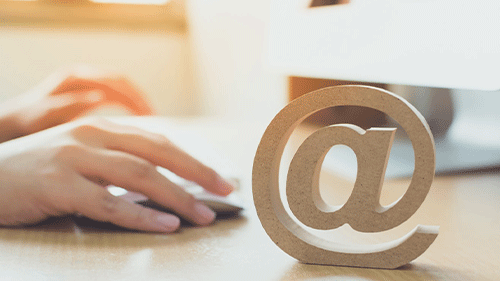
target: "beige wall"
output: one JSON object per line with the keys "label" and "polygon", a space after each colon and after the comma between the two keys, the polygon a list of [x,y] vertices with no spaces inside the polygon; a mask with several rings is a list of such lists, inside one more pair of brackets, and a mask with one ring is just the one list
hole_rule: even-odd
{"label": "beige wall", "polygon": [[80,63],[90,64],[101,68],[115,70],[128,76],[138,87],[144,91],[159,113],[166,115],[179,115],[196,114],[198,110],[195,96],[191,86],[190,63],[190,57],[187,37],[179,34],[163,32],[156,33],[149,32],[114,30],[51,29],[39,27],[0,27],[0,99],[4,100],[9,97],[19,94],[36,84],[51,72],[63,67]]}
{"label": "beige wall", "polygon": [[285,77],[268,68],[267,57],[267,50],[269,15],[269,0],[240,1],[222,0],[187,0],[187,7],[191,44],[194,64],[194,80],[197,92],[202,93],[201,109],[203,113],[227,116],[233,118],[253,118],[257,117],[272,118],[286,102],[286,81]]}
{"label": "beige wall", "polygon": [[243,1],[215,0],[186,0],[188,23],[188,35],[164,32],[154,32],[64,28],[57,28],[0,26],[0,100],[19,94],[43,79],[47,74],[59,68],[77,63],[85,63],[108,69],[114,69],[126,75],[145,92],[161,115],[190,115],[197,114],[218,115],[231,118],[263,116],[270,119],[286,102],[286,81],[284,77],[273,72],[267,68],[266,52],[267,48],[267,34],[269,18],[269,0]]}

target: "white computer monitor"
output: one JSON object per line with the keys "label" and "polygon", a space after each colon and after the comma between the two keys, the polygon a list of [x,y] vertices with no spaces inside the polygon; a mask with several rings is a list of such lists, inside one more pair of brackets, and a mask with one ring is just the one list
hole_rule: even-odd
{"label": "white computer monitor", "polygon": [[[395,89],[419,95],[425,86],[425,95],[431,95],[434,89],[450,89],[454,107],[454,119],[447,133],[442,138],[436,139],[436,173],[442,173],[476,169],[500,165],[500,124],[500,114],[496,107],[500,102],[497,92],[500,88],[500,1],[491,0],[473,1],[436,0],[430,1],[402,0],[370,0],[326,1],[322,2],[350,2],[346,4],[311,7],[312,0],[274,0],[272,4],[268,59],[272,68],[286,75],[295,76],[382,83],[396,85]],[[411,145],[401,143],[393,146],[387,176],[398,176],[411,175],[413,169]]]}

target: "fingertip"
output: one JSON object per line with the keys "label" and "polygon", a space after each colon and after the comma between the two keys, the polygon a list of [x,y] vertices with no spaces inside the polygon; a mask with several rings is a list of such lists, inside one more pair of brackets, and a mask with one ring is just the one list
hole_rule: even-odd
{"label": "fingertip", "polygon": [[194,210],[196,214],[195,219],[197,224],[202,225],[206,225],[210,224],[214,221],[216,217],[216,213],[207,206],[205,205],[201,202],[196,202],[194,206]]}
{"label": "fingertip", "polygon": [[220,176],[218,176],[216,182],[216,186],[218,190],[219,195],[226,196],[228,195],[235,190],[235,186],[229,181]]}
{"label": "fingertip", "polygon": [[157,214],[156,220],[158,224],[161,228],[161,232],[172,233],[170,232],[175,232],[180,226],[180,219],[176,216],[170,214],[162,213],[158,215]]}

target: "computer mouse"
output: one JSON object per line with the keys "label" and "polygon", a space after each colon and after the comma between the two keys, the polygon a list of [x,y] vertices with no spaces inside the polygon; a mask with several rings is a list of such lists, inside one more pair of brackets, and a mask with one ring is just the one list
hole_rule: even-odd
{"label": "computer mouse", "polygon": [[[176,183],[180,186],[187,192],[193,195],[197,200],[201,201],[219,215],[220,214],[236,214],[244,209],[243,203],[240,197],[237,193],[237,191],[232,193],[227,196],[220,196],[207,191],[200,186],[192,182],[186,181],[181,182],[177,181]],[[172,212],[172,211],[158,204],[152,200],[141,194],[127,191],[127,190],[114,186],[109,186],[108,191],[114,195],[122,197],[122,198],[153,209],[165,212]],[[239,186],[239,180],[232,178],[230,180],[237,190]]]}

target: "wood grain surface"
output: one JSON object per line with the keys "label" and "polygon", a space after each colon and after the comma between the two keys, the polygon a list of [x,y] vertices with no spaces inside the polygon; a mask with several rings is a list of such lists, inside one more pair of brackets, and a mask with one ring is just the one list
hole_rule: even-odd
{"label": "wood grain surface", "polygon": [[[227,156],[241,172],[241,188],[238,192],[247,205],[239,217],[222,218],[212,225],[204,228],[185,226],[178,233],[167,235],[135,232],[76,224],[71,217],[54,219],[44,225],[22,228],[0,228],[0,280],[7,280],[500,280],[500,172],[494,170],[436,177],[426,199],[416,213],[405,223],[384,233],[362,234],[346,227],[318,234],[330,239],[343,238],[346,243],[379,243],[397,238],[412,229],[418,224],[440,225],[440,234],[431,247],[422,255],[408,265],[394,270],[384,270],[302,264],[277,247],[266,234],[260,223],[253,206],[251,190],[251,175],[252,161],[259,141],[269,120],[246,122],[206,119],[184,119],[146,118],[126,118],[119,121],[155,131],[169,133],[177,131],[193,132],[202,136],[213,144],[216,149]],[[352,191],[353,184],[334,173],[323,171],[320,177],[320,186],[323,197],[332,204],[337,204]],[[381,204],[388,204],[398,199],[409,185],[409,179],[386,180],[382,189]],[[299,128],[292,136],[290,150],[300,143],[311,131],[307,128]]]}

